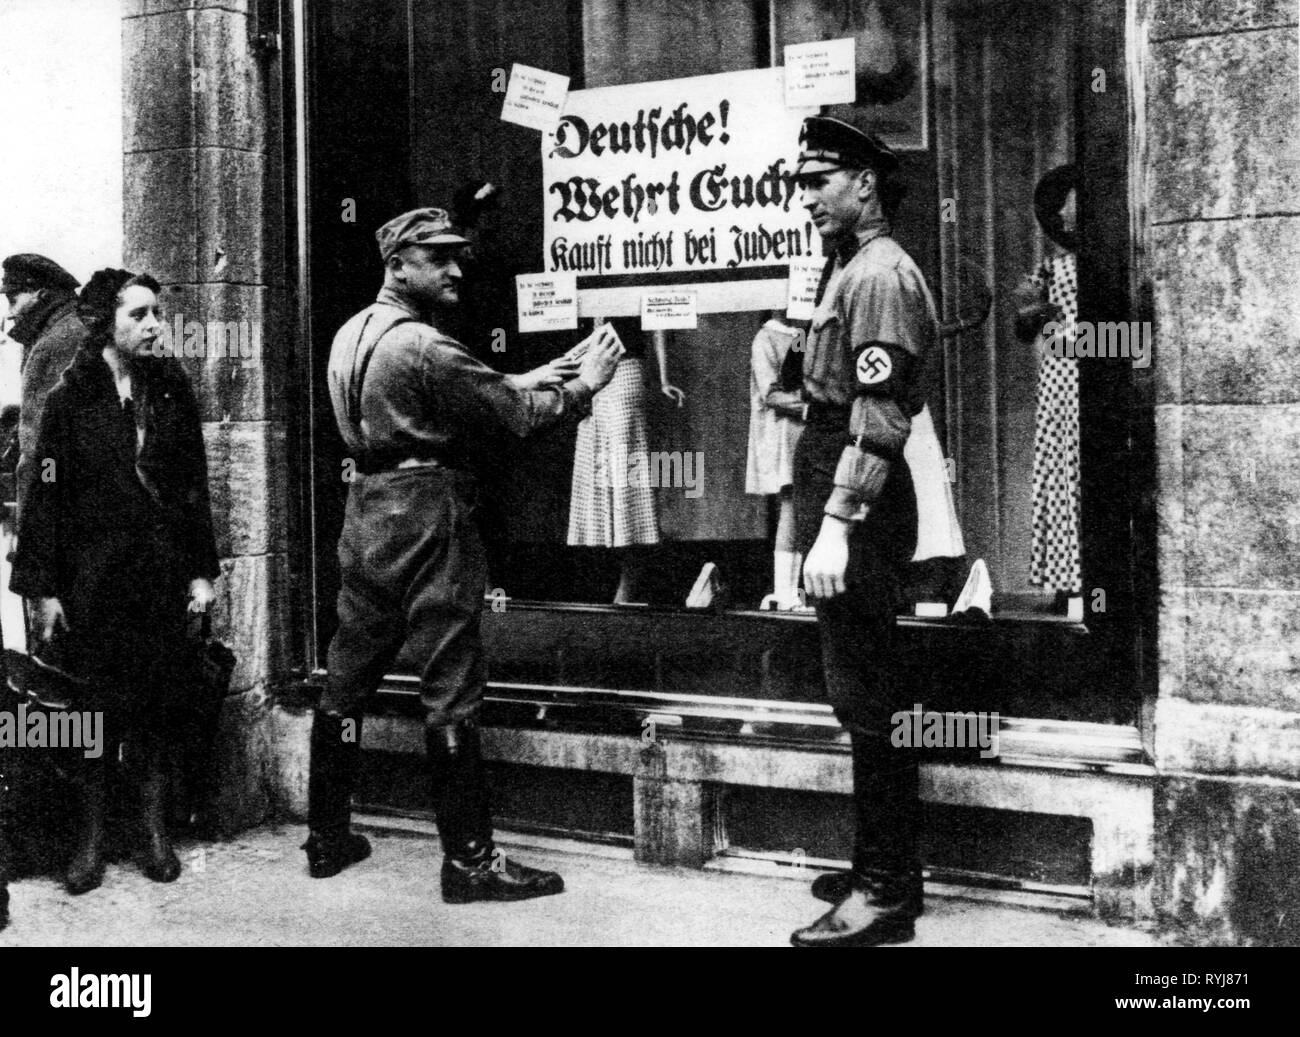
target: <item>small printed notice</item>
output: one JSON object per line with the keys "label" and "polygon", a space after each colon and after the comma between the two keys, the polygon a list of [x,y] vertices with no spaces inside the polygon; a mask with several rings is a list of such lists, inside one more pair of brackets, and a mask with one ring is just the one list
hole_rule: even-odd
{"label": "small printed notice", "polygon": [[816,295],[825,263],[823,258],[799,258],[791,258],[786,316],[791,320],[810,320],[814,312]]}
{"label": "small printed notice", "polygon": [[641,325],[643,330],[696,329],[698,322],[697,293],[693,291],[667,291],[642,294],[641,304]]}
{"label": "small printed notice", "polygon": [[501,115],[502,120],[546,132],[555,129],[563,113],[570,81],[569,77],[515,63],[512,68]]}
{"label": "small printed notice", "polygon": [[564,355],[564,359],[575,361],[581,361],[585,356],[593,343],[603,334],[607,335],[615,343],[621,347],[622,343],[613,324],[598,319],[595,329],[585,338],[568,350]]}
{"label": "small printed notice", "polygon": [[576,273],[552,273],[516,275],[517,304],[519,328],[520,333],[572,329],[578,328]]}
{"label": "small printed notice", "polygon": [[850,103],[855,102],[855,39],[851,37],[842,39],[784,46],[785,88],[785,102],[787,107],[793,107]]}

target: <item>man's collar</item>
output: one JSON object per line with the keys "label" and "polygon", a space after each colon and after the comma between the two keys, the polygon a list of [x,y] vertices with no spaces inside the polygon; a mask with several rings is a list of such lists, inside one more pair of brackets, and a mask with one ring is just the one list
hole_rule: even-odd
{"label": "man's collar", "polygon": [[427,319],[405,294],[388,285],[384,285],[379,291],[376,302],[398,308],[412,317],[419,320]]}
{"label": "man's collar", "polygon": [[38,300],[34,307],[13,323],[8,336],[28,347],[34,344],[53,322],[74,309],[77,301],[76,296],[65,290],[49,289],[46,297]]}
{"label": "man's collar", "polygon": [[856,228],[852,236],[847,237],[837,244],[835,251],[841,262],[845,263],[864,246],[870,241],[878,237],[890,235],[891,230],[890,223],[884,216],[873,220],[866,221]]}

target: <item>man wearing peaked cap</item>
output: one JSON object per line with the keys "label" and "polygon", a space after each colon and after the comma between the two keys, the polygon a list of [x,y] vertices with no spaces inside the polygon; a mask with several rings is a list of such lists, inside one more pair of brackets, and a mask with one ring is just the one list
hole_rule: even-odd
{"label": "man wearing peaked cap", "polygon": [[899,166],[898,156],[879,138],[841,119],[825,116],[805,118],[800,135],[801,150],[796,174],[832,171],[839,169],[871,169],[894,172]]}
{"label": "man wearing peaked cap", "polygon": [[24,346],[19,431],[20,457],[17,472],[18,520],[21,524],[22,502],[38,468],[31,455],[35,448],[38,428],[46,397],[75,356],[89,332],[77,316],[77,279],[53,260],[38,254],[16,254],[3,259],[3,280],[0,287],[8,302],[8,315],[14,322],[9,335]]}
{"label": "man wearing peaked cap", "polygon": [[486,676],[479,629],[487,562],[475,519],[481,493],[470,462],[474,445],[487,429],[500,427],[521,436],[589,411],[592,395],[610,381],[623,349],[607,328],[592,336],[582,361],[557,361],[522,376],[505,376],[473,358],[446,330],[459,298],[461,253],[466,242],[443,209],[426,208],[402,213],[375,233],[386,270],[377,301],[347,321],[333,341],[327,371],[332,407],[348,453],[343,466],[352,476],[339,548],[341,585],[337,601],[338,627],[327,653],[328,683],[312,722],[308,838],[305,848],[312,877],[327,878],[370,855],[365,837],[350,832],[350,798],[358,763],[362,707],[403,647],[422,662],[420,687],[434,806],[444,857],[441,880],[444,901],[519,900],[562,892],[561,876],[510,862],[495,848],[477,725]]}
{"label": "man wearing peaked cap", "polygon": [[376,238],[379,244],[381,256],[385,262],[399,249],[410,244],[451,246],[468,244],[468,240],[454,228],[449,214],[446,210],[438,208],[421,208],[399,215],[376,230]]}
{"label": "man wearing peaked cap", "polygon": [[797,546],[804,555],[804,586],[817,611],[828,700],[851,737],[856,831],[852,867],[848,875],[822,876],[812,892],[836,907],[790,937],[794,946],[858,946],[909,941],[922,908],[922,885],[917,843],[919,807],[916,751],[891,745],[891,716],[904,707],[896,671],[894,633],[904,570],[916,547],[917,509],[911,474],[902,454],[914,419],[925,401],[938,340],[934,304],[919,268],[891,236],[891,223],[903,194],[895,178],[899,159],[881,140],[842,119],[815,116],[804,121],[797,171],[806,206],[829,251],[801,369],[807,421],[793,460]]}

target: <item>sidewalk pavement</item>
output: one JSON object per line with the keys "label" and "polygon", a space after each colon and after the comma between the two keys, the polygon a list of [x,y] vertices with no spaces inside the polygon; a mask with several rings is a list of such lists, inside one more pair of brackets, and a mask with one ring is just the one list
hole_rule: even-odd
{"label": "sidewalk pavement", "polygon": [[[0,946],[297,946],[301,945],[540,946],[787,946],[790,931],[813,920],[825,907],[811,897],[807,880],[640,865],[626,851],[569,843],[528,848],[526,835],[503,846],[526,863],[561,871],[568,887],[563,895],[515,904],[444,905],[438,895],[439,846],[426,834],[366,828],[375,850],[371,858],[326,881],[309,879],[300,845],[307,835],[304,825],[263,826],[225,842],[178,845],[186,869],[176,883],[161,886],[148,881],[133,864],[109,865],[103,887],[79,898],[69,897],[55,878],[28,879],[11,884],[11,925],[0,936]],[[928,896],[913,946],[1161,946],[1155,937],[1134,929],[1108,926],[1091,918],[948,897]]]}

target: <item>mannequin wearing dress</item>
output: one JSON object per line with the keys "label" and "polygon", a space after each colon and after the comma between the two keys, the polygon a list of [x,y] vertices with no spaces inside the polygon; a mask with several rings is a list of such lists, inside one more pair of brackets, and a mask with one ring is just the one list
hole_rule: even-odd
{"label": "mannequin wearing dress", "polygon": [[[614,321],[615,328],[628,350],[608,387],[593,399],[592,413],[579,424],[575,452],[567,542],[571,546],[607,547],[619,553],[620,581],[613,600],[615,604],[631,604],[644,600],[645,549],[660,542],[654,488],[637,475],[646,471],[644,462],[650,452],[646,418],[647,402],[644,379],[644,335],[628,321]],[[668,382],[666,335],[663,331],[650,333],[661,393],[682,407],[686,394]]]}
{"label": "mannequin wearing dress", "polygon": [[797,367],[793,386],[782,371],[787,362],[801,360],[801,354],[791,353],[803,333],[795,322],[787,322],[774,310],[756,335],[751,346],[750,419],[746,466],[746,494],[779,497],[779,514],[774,547],[773,592],[765,597],[761,606],[790,611],[802,605],[798,593],[802,558],[795,548],[795,532],[792,490],[794,450],[803,428],[803,403]]}
{"label": "mannequin wearing dress", "polygon": [[1079,371],[1076,357],[1054,355],[1043,326],[1053,321],[1060,325],[1067,340],[1073,337],[1078,314],[1078,287],[1076,245],[1076,189],[1073,166],[1062,166],[1046,175],[1035,190],[1035,207],[1044,231],[1056,246],[1018,291],[1017,329],[1022,338],[1037,341],[1039,358],[1035,422],[1030,583],[1067,598],[1081,595]]}

